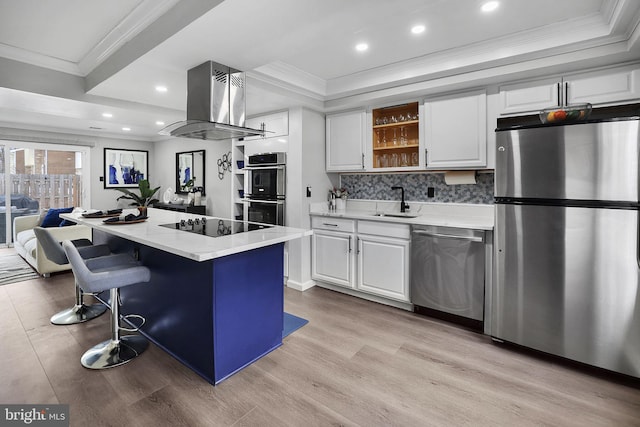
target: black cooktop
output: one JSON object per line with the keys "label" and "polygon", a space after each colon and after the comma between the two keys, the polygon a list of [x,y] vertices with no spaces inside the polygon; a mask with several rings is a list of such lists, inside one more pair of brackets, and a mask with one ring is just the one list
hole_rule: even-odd
{"label": "black cooktop", "polygon": [[204,235],[211,237],[221,237],[233,234],[262,229],[271,228],[274,226],[264,224],[242,221],[219,219],[208,219],[204,217],[186,220],[182,220],[177,223],[161,224],[162,227],[173,229]]}

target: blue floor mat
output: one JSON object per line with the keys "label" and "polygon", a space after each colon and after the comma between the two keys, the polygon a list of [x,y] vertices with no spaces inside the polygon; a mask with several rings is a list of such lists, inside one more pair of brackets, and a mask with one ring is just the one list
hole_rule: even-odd
{"label": "blue floor mat", "polygon": [[284,312],[283,333],[282,338],[284,338],[303,326],[308,323],[308,320],[292,315],[288,313]]}

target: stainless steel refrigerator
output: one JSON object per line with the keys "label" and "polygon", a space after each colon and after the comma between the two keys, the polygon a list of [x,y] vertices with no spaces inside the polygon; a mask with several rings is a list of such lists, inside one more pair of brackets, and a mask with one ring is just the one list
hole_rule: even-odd
{"label": "stainless steel refrigerator", "polygon": [[492,292],[492,337],[620,373],[640,377],[640,290],[639,187],[640,127],[638,117],[615,120],[551,126],[525,126],[497,130],[495,186],[496,218],[495,245],[496,272]]}

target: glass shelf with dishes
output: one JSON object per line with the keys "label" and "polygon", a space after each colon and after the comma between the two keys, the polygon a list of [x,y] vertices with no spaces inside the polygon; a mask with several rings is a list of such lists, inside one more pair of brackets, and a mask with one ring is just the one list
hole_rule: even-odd
{"label": "glass shelf with dishes", "polygon": [[372,109],[373,137],[372,145],[373,149],[373,168],[415,168],[419,166],[419,111],[418,102],[414,102],[395,106]]}

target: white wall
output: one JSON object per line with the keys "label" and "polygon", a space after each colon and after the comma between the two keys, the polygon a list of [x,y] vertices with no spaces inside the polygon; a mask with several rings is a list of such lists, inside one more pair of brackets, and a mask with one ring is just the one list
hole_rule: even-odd
{"label": "white wall", "polygon": [[127,201],[121,201],[119,203],[116,199],[123,194],[117,190],[104,188],[104,182],[99,179],[107,179],[104,175],[104,148],[144,150],[149,152],[148,161],[148,171],[147,176],[152,186],[157,186],[158,169],[155,168],[153,159],[154,147],[152,142],[103,138],[96,138],[95,142],[95,146],[91,148],[91,175],[90,179],[91,193],[91,205],[84,208],[105,209],[112,209],[118,206],[127,207]]}
{"label": "white wall", "polygon": [[218,176],[218,160],[231,151],[231,140],[209,141],[181,138],[173,138],[154,143],[154,169],[159,173],[152,175],[158,177],[152,180],[152,185],[161,185],[160,200],[165,190],[170,187],[176,191],[176,160],[175,155],[179,152],[205,150],[205,195],[202,203],[207,205],[207,214],[213,216],[228,217],[231,210],[231,171],[224,172],[222,181]]}
{"label": "white wall", "polygon": [[[328,190],[333,186],[325,169],[325,115],[320,113],[303,108],[294,108],[289,110],[289,147],[287,161],[288,184],[287,191],[287,226],[309,229],[310,225],[309,208],[311,203],[323,202],[327,199]],[[288,242],[289,270],[287,286],[300,290],[304,290],[314,285],[311,279],[311,237],[304,238]],[[307,198],[307,187],[310,187],[311,196]]]}

